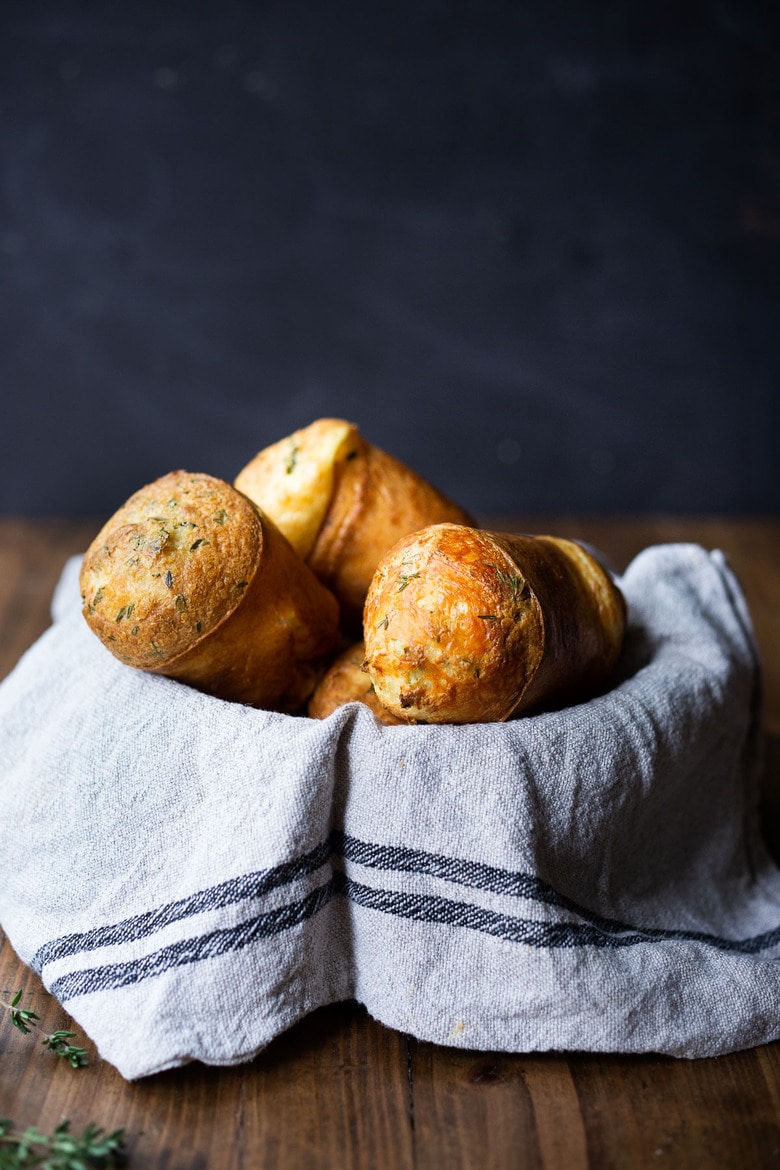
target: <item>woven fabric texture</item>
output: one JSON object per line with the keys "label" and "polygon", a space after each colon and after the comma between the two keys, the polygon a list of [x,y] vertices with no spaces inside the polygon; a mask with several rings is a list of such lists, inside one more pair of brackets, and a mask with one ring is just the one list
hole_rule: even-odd
{"label": "woven fabric texture", "polygon": [[12,944],[112,1064],[129,1080],[195,1059],[216,1065],[247,1061],[287,1027],[320,1005],[354,997],[379,1021],[428,1041],[486,1051],[578,1050],[708,1056],[780,1038],[780,876],[766,853],[756,824],[761,734],[761,674],[744,597],[723,556],[692,544],[645,549],[620,579],[631,619],[618,676],[608,693],[577,706],[496,725],[382,727],[361,704],[349,704],[322,722],[229,704],[118,663],[89,631],[80,613],[76,561],[68,563],[54,599],[52,624],[0,686],[0,921]]}

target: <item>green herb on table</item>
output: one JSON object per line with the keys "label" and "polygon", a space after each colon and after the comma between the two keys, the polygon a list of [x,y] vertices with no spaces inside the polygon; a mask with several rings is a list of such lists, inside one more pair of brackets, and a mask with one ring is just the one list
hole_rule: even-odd
{"label": "green herb on table", "polygon": [[[61,1030],[44,1035],[41,1042],[43,1046],[65,1059],[75,1068],[85,1067],[89,1062],[86,1049],[67,1043],[77,1033]],[[22,989],[19,989],[9,1003],[0,999],[0,1006],[9,1012],[12,1025],[25,1034],[29,1034],[36,1025],[40,1017],[32,1010],[18,1007],[22,996]],[[0,1170],[2,1170],[2,1162],[0,1162]]]}
{"label": "green herb on table", "polygon": [[46,1047],[65,1059],[75,1068],[84,1067],[89,1063],[86,1049],[69,1044],[68,1040],[77,1034],[73,1032],[60,1030],[44,1037],[41,1043]]}
{"label": "green herb on table", "polygon": [[[32,1126],[16,1133],[14,1121],[0,1118],[0,1170],[19,1170],[37,1167],[41,1170],[108,1170],[125,1164],[125,1130],[121,1128],[109,1133],[91,1123],[87,1125],[79,1138],[70,1134],[70,1122],[64,1119],[49,1136]],[[88,1064],[86,1049],[68,1043],[76,1033],[60,1030],[43,1037],[42,1044],[67,1060],[75,1069]],[[23,993],[20,988],[9,1002],[0,999],[0,1008],[9,1011],[11,1024],[25,1034],[30,1033],[40,1018],[34,1011],[18,1007]]]}
{"label": "green herb on table", "polygon": [[19,1168],[38,1167],[42,1170],[89,1170],[93,1168],[109,1168],[123,1165],[125,1161],[124,1130],[118,1129],[109,1134],[92,1124],[87,1125],[79,1138],[69,1133],[70,1122],[63,1120],[50,1135],[43,1134],[35,1127],[29,1127],[21,1132],[14,1132],[14,1122],[0,1119],[0,1170],[15,1170]]}
{"label": "green herb on table", "polygon": [[19,989],[9,1003],[0,999],[0,1007],[7,1009],[10,1013],[11,1024],[24,1033],[29,1033],[34,1026],[39,1017],[36,1013],[28,1009],[17,1008],[22,996],[22,989]]}

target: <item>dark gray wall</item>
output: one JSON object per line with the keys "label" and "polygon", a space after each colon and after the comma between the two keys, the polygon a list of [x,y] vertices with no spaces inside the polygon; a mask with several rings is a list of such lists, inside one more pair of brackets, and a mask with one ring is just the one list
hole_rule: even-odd
{"label": "dark gray wall", "polygon": [[40,3],[11,0],[0,5],[0,391],[2,398],[0,513],[108,513],[140,485],[177,466],[231,477],[261,447],[322,414],[342,415],[479,513],[536,509],[778,511],[778,378],[780,374],[780,106],[777,4],[712,3],[454,3],[396,0],[391,4],[198,2]]}

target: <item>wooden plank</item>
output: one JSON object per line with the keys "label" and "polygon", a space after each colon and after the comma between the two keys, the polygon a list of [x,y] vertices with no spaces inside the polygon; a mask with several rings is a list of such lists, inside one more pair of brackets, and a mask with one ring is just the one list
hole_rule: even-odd
{"label": "wooden plank", "polygon": [[458,1170],[475,1167],[485,1170],[579,1170],[589,1165],[584,1123],[567,1059],[558,1055],[520,1056],[450,1050],[410,1041],[414,1090],[415,1170],[435,1170],[442,1166]]}
{"label": "wooden plank", "polygon": [[118,1117],[123,1109],[129,1129],[135,1134],[133,1151],[139,1165],[156,1170],[173,1165],[229,1168],[258,1164],[269,1170],[328,1170],[332,1167],[356,1168],[364,1166],[367,1150],[385,1151],[377,1166],[412,1167],[406,1048],[404,1037],[374,1024],[356,1005],[337,1005],[320,1011],[282,1037],[255,1061],[242,1067],[219,1069],[194,1065],[128,1086],[111,1072]]}
{"label": "wooden plank", "polygon": [[0,679],[7,674],[27,647],[40,635],[50,622],[50,604],[54,588],[67,559],[84,551],[98,527],[97,522],[88,520],[47,520],[31,521],[2,518],[0,522],[0,573],[2,577],[0,588]]}
{"label": "wooden plank", "polygon": [[[41,1018],[33,1033],[24,1037],[5,1020],[0,1023],[0,1116],[50,1132],[64,1116],[70,1119],[74,1133],[91,1121],[108,1130],[126,1127],[131,1163],[147,1170],[173,1170],[178,1167],[229,1170],[251,1164],[248,1153],[266,1170],[356,1170],[367,1165],[366,1153],[373,1150],[371,1166],[412,1169],[412,1125],[406,1037],[374,1022],[355,1004],[339,1004],[317,1012],[279,1038],[253,1062],[229,1069],[194,1064],[133,1083],[126,1082],[98,1054],[36,977],[22,965],[5,939],[0,951],[0,999],[23,987],[22,1006],[33,1008]],[[40,1036],[61,1028],[77,1031],[73,1042],[88,1049],[90,1065],[77,1070],[40,1046]]]}
{"label": "wooden plank", "polygon": [[342,1167],[353,1170],[366,1166],[367,1152],[373,1151],[377,1166],[413,1167],[410,1093],[406,1038],[374,1022],[356,1005],[339,1005],[319,1012],[277,1041],[259,1062],[245,1103],[244,1122],[256,1148],[263,1150],[263,1167]]}
{"label": "wooden plank", "polygon": [[[769,1090],[761,1072],[759,1050],[771,1065],[771,1077],[775,1087],[780,1080],[780,1047],[776,1044],[765,1048],[709,1060],[685,1061],[656,1056],[636,1057],[577,1057],[571,1063],[586,1129],[592,1166],[690,1166],[700,1170],[719,1170],[724,1167],[758,1167],[775,1164],[780,1148],[780,1122],[773,1091]],[[626,1134],[630,1139],[630,1159],[626,1159]]]}
{"label": "wooden plank", "polygon": [[661,1056],[604,1056],[544,1054],[530,1056],[451,1051],[411,1042],[415,1129],[415,1170],[436,1170],[440,1166],[494,1170],[587,1170],[606,1167],[652,1168],[660,1165],[712,1170],[776,1165],[780,1155],[780,1044],[709,1060],[683,1061]]}

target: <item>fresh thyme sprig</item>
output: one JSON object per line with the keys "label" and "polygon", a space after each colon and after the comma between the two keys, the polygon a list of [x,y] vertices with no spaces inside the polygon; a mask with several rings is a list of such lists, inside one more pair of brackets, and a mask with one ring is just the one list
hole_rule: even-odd
{"label": "fresh thyme sprig", "polygon": [[0,1007],[7,1009],[10,1013],[10,1018],[13,1025],[22,1032],[26,1034],[31,1031],[39,1017],[35,1012],[27,1009],[21,1009],[17,1006],[21,1000],[22,992],[21,987],[15,994],[9,1003],[0,999]]}
{"label": "fresh thyme sprig", "polygon": [[60,1030],[43,1037],[42,1044],[46,1047],[65,1059],[75,1068],[85,1067],[89,1062],[86,1049],[66,1043],[77,1034],[73,1032]]}
{"label": "fresh thyme sprig", "polygon": [[[79,1138],[70,1135],[70,1121],[64,1120],[48,1136],[32,1125],[19,1133],[15,1132],[13,1121],[0,1119],[0,1170],[76,1170],[108,1170],[125,1164],[125,1130],[121,1128],[109,1133],[91,1123],[87,1125]],[[68,1041],[75,1036],[74,1032],[60,1030],[43,1036],[42,1045],[65,1059],[76,1069],[88,1064],[86,1049],[72,1045]],[[40,1018],[34,1011],[18,1007],[23,993],[20,988],[8,1003],[0,998],[0,1008],[8,1010],[12,1024],[25,1034],[30,1033]]]}
{"label": "fresh thyme sprig", "polygon": [[[74,1032],[60,1030],[43,1036],[42,1041],[43,1046],[65,1059],[75,1068],[85,1067],[89,1062],[86,1049],[69,1044],[68,1040],[75,1036]],[[33,1010],[18,1008],[23,989],[19,989],[9,1003],[0,999],[0,1007],[7,1009],[10,1014],[11,1023],[19,1030],[28,1035],[40,1017]]]}
{"label": "fresh thyme sprig", "polygon": [[125,1136],[123,1128],[108,1134],[92,1124],[87,1125],[80,1137],[70,1135],[70,1122],[64,1119],[48,1137],[35,1127],[29,1127],[20,1133],[14,1133],[14,1122],[0,1119],[0,1170],[18,1170],[37,1167],[41,1170],[106,1170],[123,1165],[125,1161]]}

